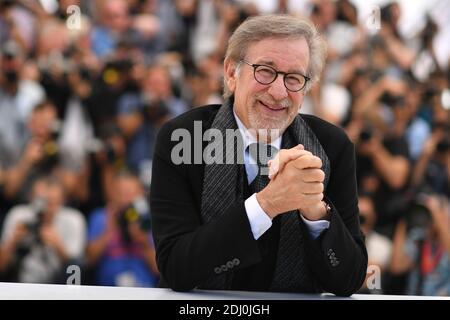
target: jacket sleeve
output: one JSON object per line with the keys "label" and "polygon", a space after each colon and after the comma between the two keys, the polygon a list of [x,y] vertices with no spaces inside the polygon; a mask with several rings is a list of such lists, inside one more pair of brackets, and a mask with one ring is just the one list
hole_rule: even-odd
{"label": "jacket sleeve", "polygon": [[153,234],[156,245],[158,267],[166,284],[171,288],[178,291],[190,290],[200,285],[224,266],[235,265],[230,269],[246,267],[260,261],[260,256],[257,244],[253,237],[243,202],[236,203],[220,217],[207,224],[202,224],[200,209],[201,191],[192,184],[194,179],[202,179],[193,175],[192,168],[197,165],[175,165],[170,158],[172,147],[176,144],[170,140],[171,130],[167,125],[161,130],[158,136],[153,162],[151,194],[150,198],[152,217]]}
{"label": "jacket sleeve", "polygon": [[354,146],[345,135],[342,143],[337,149],[341,150],[331,161],[331,173],[325,196],[332,208],[330,219],[330,227],[326,230],[316,239],[312,239],[306,229],[306,225],[300,221],[306,235],[306,247],[310,267],[324,290],[342,296],[349,296],[359,290],[366,276],[367,262],[367,253],[364,241],[364,237],[360,230],[356,179]]}

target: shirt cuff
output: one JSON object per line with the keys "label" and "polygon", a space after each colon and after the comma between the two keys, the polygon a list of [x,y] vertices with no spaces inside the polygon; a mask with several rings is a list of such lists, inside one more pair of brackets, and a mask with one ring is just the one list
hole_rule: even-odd
{"label": "shirt cuff", "polygon": [[304,222],[307,226],[311,236],[315,239],[321,234],[323,230],[328,229],[330,225],[330,222],[326,220],[320,220],[312,221],[305,219],[301,213],[300,216]]}
{"label": "shirt cuff", "polygon": [[272,221],[269,216],[265,213],[259,204],[256,197],[256,192],[252,196],[247,199],[244,203],[246,211],[247,216],[250,223],[252,233],[255,240],[256,240],[266,232],[272,225]]}

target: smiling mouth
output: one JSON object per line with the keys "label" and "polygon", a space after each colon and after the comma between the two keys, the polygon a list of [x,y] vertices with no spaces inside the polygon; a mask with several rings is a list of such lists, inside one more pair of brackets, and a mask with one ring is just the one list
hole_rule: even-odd
{"label": "smiling mouth", "polygon": [[286,107],[282,107],[278,106],[276,107],[270,106],[266,104],[259,100],[259,103],[268,109],[272,111],[278,112],[282,111],[286,109]]}

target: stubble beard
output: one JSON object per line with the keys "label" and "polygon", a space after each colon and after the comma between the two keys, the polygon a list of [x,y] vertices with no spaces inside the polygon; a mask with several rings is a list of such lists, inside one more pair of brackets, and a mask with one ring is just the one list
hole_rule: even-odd
{"label": "stubble beard", "polygon": [[287,107],[287,114],[283,112],[283,114],[277,117],[272,117],[270,118],[264,117],[258,112],[257,107],[258,102],[257,99],[259,97],[255,97],[252,108],[249,108],[248,115],[249,122],[252,129],[257,131],[257,137],[259,142],[266,143],[270,143],[275,140],[282,135],[288,126],[290,125],[297,114],[297,112],[293,106],[292,102],[287,99],[283,100],[279,104]]}

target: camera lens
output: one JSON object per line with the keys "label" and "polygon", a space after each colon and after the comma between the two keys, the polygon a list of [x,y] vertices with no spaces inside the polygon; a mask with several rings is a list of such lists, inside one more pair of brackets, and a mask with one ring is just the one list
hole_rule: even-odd
{"label": "camera lens", "polygon": [[360,225],[364,225],[365,224],[367,220],[365,216],[360,214],[359,217]]}
{"label": "camera lens", "polygon": [[372,136],[372,130],[368,128],[365,128],[360,132],[359,139],[362,142],[366,142],[370,140]]}
{"label": "camera lens", "polygon": [[426,206],[421,203],[417,200],[414,200],[409,207],[405,212],[405,218],[408,230],[415,229],[419,229],[423,230],[427,228],[430,224],[432,220],[431,214]]}
{"label": "camera lens", "polygon": [[450,150],[450,141],[448,139],[444,139],[440,141],[439,141],[436,147],[436,151],[439,153],[444,153]]}

